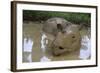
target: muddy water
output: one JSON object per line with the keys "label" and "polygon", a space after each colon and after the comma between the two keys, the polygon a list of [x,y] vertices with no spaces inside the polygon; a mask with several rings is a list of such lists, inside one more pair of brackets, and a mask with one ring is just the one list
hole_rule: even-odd
{"label": "muddy water", "polygon": [[90,35],[86,29],[82,29],[80,32],[82,37],[81,47],[80,50],[77,50],[70,53],[66,53],[62,55],[58,56],[53,56],[51,52],[50,53],[50,49],[47,48],[48,40],[46,39],[47,37],[42,31],[42,25],[41,23],[33,22],[24,22],[23,27],[23,62],[40,62],[55,61],[72,60],[76,60],[83,59],[81,60],[88,59],[89,59],[91,55],[90,50],[91,52],[91,41],[90,43],[91,39],[89,35]]}

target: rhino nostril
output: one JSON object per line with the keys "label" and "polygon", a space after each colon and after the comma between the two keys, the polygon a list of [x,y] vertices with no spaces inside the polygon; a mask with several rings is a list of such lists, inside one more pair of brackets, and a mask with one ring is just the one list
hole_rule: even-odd
{"label": "rhino nostril", "polygon": [[65,48],[59,47],[59,49],[63,49]]}
{"label": "rhino nostril", "polygon": [[72,36],[72,38],[75,38],[75,36]]}

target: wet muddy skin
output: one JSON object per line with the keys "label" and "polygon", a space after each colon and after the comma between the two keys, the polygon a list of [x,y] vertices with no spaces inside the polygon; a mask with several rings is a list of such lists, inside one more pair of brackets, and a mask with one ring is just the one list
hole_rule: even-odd
{"label": "wet muddy skin", "polygon": [[[53,61],[57,61],[72,60],[77,60],[84,59],[84,57],[81,57],[80,59],[80,50],[84,48],[84,45],[83,48],[81,48],[70,53],[71,52],[68,52],[58,56],[54,56],[47,47],[48,40],[46,39],[47,37],[42,31],[42,26],[43,24],[36,22],[30,22],[32,21],[26,23],[25,21],[23,24],[23,62],[38,62],[42,61],[41,62]],[[90,35],[86,29],[82,29],[80,32],[82,37]],[[88,59],[87,55],[85,59]],[[61,46],[60,48],[62,49]]]}

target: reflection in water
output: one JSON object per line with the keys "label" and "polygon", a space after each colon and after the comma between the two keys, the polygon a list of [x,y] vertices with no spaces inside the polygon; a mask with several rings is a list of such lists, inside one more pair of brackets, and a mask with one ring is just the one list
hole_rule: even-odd
{"label": "reflection in water", "polygon": [[49,57],[43,56],[40,60],[40,62],[47,62],[52,60],[48,58]]}
{"label": "reflection in water", "polygon": [[[31,23],[24,25],[23,28],[24,29],[23,32],[23,62],[40,62],[38,61],[43,62],[53,61],[68,60],[72,60],[85,59],[89,59],[91,56],[91,40],[86,33],[87,33],[87,30],[85,29],[81,31],[83,32],[80,32],[84,34],[82,36],[82,40],[81,44],[82,44],[80,51],[66,54],[62,56],[57,57],[50,54],[50,52],[48,55],[47,48],[48,50],[47,45],[49,42],[47,39],[47,36],[42,32],[41,31],[40,24],[39,24],[32,22]],[[83,31],[85,30],[85,32]],[[26,38],[27,37],[29,38]]]}
{"label": "reflection in water", "polygon": [[79,58],[82,59],[88,59],[91,55],[91,39],[87,36],[83,36],[82,39],[81,45],[82,44],[80,51],[80,55]]}
{"label": "reflection in water", "polygon": [[47,57],[46,58],[45,52],[47,47],[45,46],[48,44],[48,40],[46,38],[48,37],[44,34],[42,34],[41,38],[42,36],[41,43],[41,48],[44,54],[42,58],[39,60],[42,62],[52,61]]}
{"label": "reflection in water", "polygon": [[[91,49],[90,51],[91,47],[91,39],[87,36],[83,36],[82,39],[82,43],[81,41],[82,46],[81,46],[79,58],[82,59],[88,59],[91,55]],[[30,62],[32,62],[32,53],[31,55],[32,50],[33,42],[30,38],[26,39],[28,38],[24,38],[24,52],[25,52],[29,53],[26,58],[25,61]],[[46,40],[47,36],[44,34],[42,35],[41,44],[41,48],[43,53],[44,53],[40,60],[42,62],[51,61],[51,58],[50,60],[47,56],[46,58],[45,51],[47,47],[46,46],[48,42],[47,38]]]}
{"label": "reflection in water", "polygon": [[29,38],[24,38],[24,56],[27,52],[27,54],[26,58],[23,59],[27,62],[32,62],[31,56],[32,57],[31,53],[32,51],[33,41]]}
{"label": "reflection in water", "polygon": [[29,52],[31,52],[32,51],[33,41],[29,38],[24,38],[24,51]]}
{"label": "reflection in water", "polygon": [[30,62],[32,62],[32,58],[31,60],[32,56],[30,53],[28,57],[27,56],[27,61]]}
{"label": "reflection in water", "polygon": [[41,43],[41,48],[43,52],[45,52],[46,46],[46,44],[49,42],[45,39],[48,37],[44,34],[42,34],[41,38],[42,36]]}

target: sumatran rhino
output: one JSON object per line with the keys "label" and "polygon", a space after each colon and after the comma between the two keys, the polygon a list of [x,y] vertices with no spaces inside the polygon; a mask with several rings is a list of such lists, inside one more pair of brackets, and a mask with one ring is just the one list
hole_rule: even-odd
{"label": "sumatran rhino", "polygon": [[47,40],[48,39],[50,43],[49,44],[49,48],[50,48],[53,55],[60,55],[65,53],[74,51],[78,49],[80,49],[81,45],[81,38],[79,30],[79,25],[73,24],[69,22],[62,18],[50,18],[52,19],[48,19],[43,26],[43,30],[47,36]]}
{"label": "sumatran rhino", "polygon": [[43,26],[43,30],[44,32],[53,36],[56,36],[58,32],[66,28],[66,26],[70,23],[68,21],[62,18],[60,18],[54,17],[56,18],[51,18],[46,21]]}

